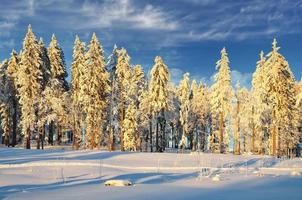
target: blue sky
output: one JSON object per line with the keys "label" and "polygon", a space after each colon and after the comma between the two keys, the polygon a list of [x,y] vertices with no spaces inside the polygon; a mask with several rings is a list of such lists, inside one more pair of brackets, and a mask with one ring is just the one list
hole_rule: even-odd
{"label": "blue sky", "polygon": [[296,78],[300,80],[302,65],[302,0],[173,0],[88,0],[21,0],[17,1],[7,0],[0,0],[0,59],[9,58],[11,49],[20,50],[27,26],[31,23],[37,37],[43,37],[44,41],[48,45],[52,32],[56,35],[64,51],[68,69],[72,58],[72,49],[75,36],[77,33],[82,40],[88,43],[92,33],[95,31],[105,50],[106,56],[110,53],[114,44],[125,47],[130,55],[132,64],[141,64],[147,72],[152,65],[155,55],[161,55],[170,69],[172,81],[177,82],[184,72],[189,72],[192,78],[199,80],[203,79],[209,83],[215,70],[215,63],[219,57],[220,50],[225,46],[228,51],[232,73],[233,81],[240,80],[242,85],[249,86],[252,74],[255,69],[255,64],[259,57],[260,49],[266,53],[270,52],[272,39],[276,37],[281,48],[280,52],[286,57]]}

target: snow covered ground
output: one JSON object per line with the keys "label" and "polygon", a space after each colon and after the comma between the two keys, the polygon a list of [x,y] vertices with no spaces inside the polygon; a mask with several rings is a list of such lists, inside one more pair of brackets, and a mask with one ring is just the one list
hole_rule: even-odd
{"label": "snow covered ground", "polygon": [[[172,153],[137,153],[96,151],[82,150],[78,151],[64,150],[29,150],[0,148],[0,199],[65,199],[151,199],[208,199],[267,199],[298,199],[302,199],[302,176],[292,176],[302,172],[302,159],[278,159],[270,157],[246,155],[235,156],[230,154],[186,153],[182,154]],[[135,185],[127,187],[112,187],[104,186],[104,182],[111,179],[126,180],[130,181]],[[213,177],[219,177],[217,181],[213,181]]]}

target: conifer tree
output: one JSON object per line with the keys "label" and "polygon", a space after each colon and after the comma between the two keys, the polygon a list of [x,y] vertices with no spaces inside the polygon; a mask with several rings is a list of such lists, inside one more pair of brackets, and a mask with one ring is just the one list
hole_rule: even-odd
{"label": "conifer tree", "polygon": [[8,79],[10,87],[9,88],[9,103],[11,108],[11,112],[12,134],[12,144],[13,148],[17,143],[17,140],[19,116],[19,106],[18,102],[19,100],[17,94],[17,85],[16,80],[18,72],[20,59],[16,51],[13,50],[11,53],[11,57],[8,63],[7,72]]}
{"label": "conifer tree", "polygon": [[71,65],[71,93],[73,117],[73,144],[75,149],[79,149],[81,140],[82,133],[83,119],[81,110],[82,110],[80,98],[81,92],[81,86],[80,84],[83,78],[83,71],[85,67],[85,47],[83,41],[82,43],[80,39],[77,35],[74,43],[73,54],[73,61]]}
{"label": "conifer tree", "polygon": [[10,131],[10,116],[9,97],[9,85],[8,78],[6,73],[8,65],[8,64],[7,60],[4,60],[0,65],[0,109],[1,121],[1,125],[3,132],[4,140],[4,144],[7,146],[9,146]]}
{"label": "conifer tree", "polygon": [[137,131],[138,126],[137,121],[137,109],[133,102],[127,108],[125,117],[123,129],[124,139],[124,146],[125,150],[132,151],[136,151],[136,147],[135,136],[138,130]]}
{"label": "conifer tree", "polygon": [[119,115],[120,115],[119,119],[120,129],[120,140],[121,150],[124,151],[124,139],[123,126],[125,114],[128,91],[130,84],[131,73],[130,58],[126,50],[127,49],[122,48],[119,53],[118,59],[115,72],[117,81],[118,93],[119,94],[118,99]]}
{"label": "conifer tree", "polygon": [[193,87],[191,87],[193,92],[193,96],[191,101],[192,113],[194,115],[201,130],[199,131],[200,133],[199,137],[197,136],[198,143],[199,149],[205,150],[206,146],[206,139],[207,137],[206,132],[208,128],[209,124],[210,107],[209,96],[209,90],[206,85],[202,82],[198,85],[197,89],[193,89],[197,86],[194,86],[194,80],[192,83]]}
{"label": "conifer tree", "polygon": [[265,128],[268,124],[269,121],[268,116],[266,113],[268,112],[268,101],[266,89],[265,87],[267,79],[267,75],[269,72],[265,65],[264,65],[266,60],[263,51],[261,51],[260,55],[260,59],[257,63],[255,72],[253,73],[252,86],[252,100],[253,102],[251,106],[252,106],[252,122],[251,126],[252,130],[252,151],[256,153],[264,153],[264,137],[265,131],[267,134],[267,130]]}
{"label": "conifer tree", "polygon": [[221,58],[216,64],[216,69],[219,71],[215,74],[214,78],[215,82],[211,88],[211,108],[213,117],[218,123],[218,133],[219,149],[221,153],[225,152],[225,143],[226,143],[224,134],[225,134],[224,128],[225,124],[225,121],[228,117],[230,113],[231,107],[231,100],[234,96],[233,91],[231,85],[231,77],[230,72],[229,61],[225,47],[221,51]]}
{"label": "conifer tree", "polygon": [[[52,123],[56,124],[56,143],[60,145],[62,135],[61,130],[61,116],[65,115],[68,112],[66,111],[63,113],[58,113],[55,111],[64,110],[64,102],[66,102],[66,93],[68,89],[68,84],[66,80],[67,75],[66,70],[66,66],[63,52],[54,34],[53,34],[47,51],[50,65],[50,77],[47,83],[47,91],[43,92],[48,100],[50,109],[52,114],[52,120],[48,120],[53,127]],[[61,99],[62,103],[56,103],[53,99]],[[61,108],[56,107],[61,105]]]}
{"label": "conifer tree", "polygon": [[190,103],[190,91],[189,74],[187,73],[186,72],[183,76],[183,78],[180,83],[178,89],[178,95],[180,103],[180,120],[182,127],[182,137],[179,145],[182,149],[187,147],[188,146],[187,141],[189,125],[189,121]]}
{"label": "conifer tree", "polygon": [[17,86],[18,84],[18,93],[20,97],[19,101],[21,108],[21,119],[22,133],[24,136],[25,148],[30,149],[30,139],[34,130],[36,130],[36,126],[37,118],[36,114],[37,112],[37,106],[39,101],[39,97],[41,93],[42,85],[42,78],[43,76],[41,68],[42,61],[40,55],[40,49],[34,34],[30,25],[29,24],[28,30],[23,43],[23,49],[21,55],[20,67],[18,71]]}
{"label": "conifer tree", "polygon": [[267,82],[266,89],[268,94],[269,104],[271,112],[270,137],[270,154],[277,156],[284,155],[288,155],[290,150],[296,147],[298,141],[297,120],[296,116],[297,111],[295,106],[296,102],[295,97],[295,89],[294,91],[295,82],[294,77],[286,60],[278,51],[277,42],[275,38],[272,45],[272,51],[268,54],[268,58],[265,64],[268,69],[271,69],[267,75],[268,80]]}
{"label": "conifer tree", "polygon": [[115,141],[116,137],[115,133],[117,132],[118,128],[117,124],[118,118],[118,94],[119,90],[117,82],[116,68],[118,60],[120,50],[118,48],[115,44],[112,52],[107,59],[106,66],[106,68],[110,75],[110,87],[111,89],[109,99],[108,113],[109,118],[108,123],[109,128],[108,147],[110,151],[116,150],[115,149]]}
{"label": "conifer tree", "polygon": [[[149,85],[149,95],[150,95],[153,112],[153,117],[157,117],[156,128],[156,150],[159,151],[163,150],[165,146],[165,140],[164,142],[165,134],[164,136],[165,130],[166,121],[165,118],[165,112],[168,108],[168,83],[170,78],[168,69],[161,57],[157,56],[156,56],[155,60],[155,64],[151,70],[151,77]],[[161,128],[162,146],[160,149],[159,142],[159,133],[158,135],[159,124]]]}
{"label": "conifer tree", "polygon": [[106,97],[110,90],[109,84],[109,75],[105,68],[105,63],[103,50],[97,38],[95,32],[92,36],[89,46],[89,49],[86,54],[86,60],[83,79],[86,84],[80,87],[83,87],[84,94],[81,98],[83,103],[83,109],[86,115],[85,121],[86,127],[86,135],[89,139],[89,147],[92,149],[100,146],[100,143],[103,136],[103,120],[105,116],[105,110],[107,103]]}

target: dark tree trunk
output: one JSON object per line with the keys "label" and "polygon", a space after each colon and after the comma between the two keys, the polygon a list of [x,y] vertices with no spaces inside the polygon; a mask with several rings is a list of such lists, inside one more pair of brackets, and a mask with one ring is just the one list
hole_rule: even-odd
{"label": "dark tree trunk", "polygon": [[56,130],[56,144],[59,145],[61,144],[61,138],[60,127],[57,123]]}
{"label": "dark tree trunk", "polygon": [[120,139],[121,151],[125,151],[124,146],[124,136],[123,129],[124,123],[123,125],[124,121],[124,111],[125,113],[124,109],[124,105],[123,105],[120,111]]}
{"label": "dark tree trunk", "polygon": [[152,131],[152,118],[150,118],[149,121],[149,127],[150,141],[150,149],[152,153],[153,151],[153,144],[152,139],[153,141],[152,134],[153,136]]}
{"label": "dark tree trunk", "polygon": [[13,102],[14,112],[12,118],[13,118],[12,121],[12,144],[13,148],[15,146],[17,142],[16,143],[17,131],[17,101],[14,97]]}
{"label": "dark tree trunk", "polygon": [[158,153],[159,149],[159,137],[158,133],[159,127],[158,128],[159,123],[158,125],[158,120],[157,118],[156,127],[156,150]]}
{"label": "dark tree trunk", "polygon": [[54,124],[52,120],[49,125],[49,129],[48,142],[50,145],[53,145],[53,138]]}
{"label": "dark tree trunk", "polygon": [[30,149],[31,148],[30,141],[31,133],[30,135],[30,130],[29,129],[25,130],[27,131],[27,135],[29,136],[25,137],[25,147],[26,149]]}

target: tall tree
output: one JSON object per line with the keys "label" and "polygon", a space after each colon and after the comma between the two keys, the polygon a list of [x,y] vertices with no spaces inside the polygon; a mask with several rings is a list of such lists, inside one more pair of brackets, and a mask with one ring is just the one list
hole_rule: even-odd
{"label": "tall tree", "polygon": [[218,124],[219,142],[219,149],[221,153],[225,152],[225,139],[224,132],[225,121],[228,117],[230,113],[231,107],[231,100],[234,96],[232,87],[231,86],[231,78],[228,55],[224,47],[221,51],[221,59],[216,62],[216,69],[219,71],[215,74],[214,79],[215,83],[211,86],[211,108],[213,115],[213,117]]}
{"label": "tall tree", "polygon": [[122,48],[119,53],[115,74],[116,73],[118,91],[119,95],[118,100],[119,113],[120,117],[119,116],[120,132],[120,140],[121,150],[124,151],[124,142],[123,125],[125,116],[126,104],[129,86],[130,84],[131,73],[130,58],[126,50],[127,49]]}
{"label": "tall tree", "polygon": [[187,141],[189,125],[189,121],[190,105],[190,96],[191,92],[190,91],[189,74],[187,73],[186,73],[183,75],[183,79],[180,82],[178,89],[178,95],[180,103],[180,120],[182,127],[182,138],[180,142],[180,146],[181,148],[185,148],[188,147]]}
{"label": "tall tree", "polygon": [[138,130],[137,117],[137,109],[134,103],[131,103],[128,107],[126,111],[126,112],[123,129],[124,139],[124,146],[125,150],[132,151],[136,151],[136,147],[135,136]]}
{"label": "tall tree", "polygon": [[12,116],[11,115],[12,127],[12,146],[15,146],[17,143],[17,132],[19,113],[19,108],[17,92],[17,85],[16,80],[18,72],[20,59],[16,51],[13,50],[11,53],[11,57],[8,63],[7,71],[7,75],[9,79],[10,85],[10,101]]}
{"label": "tall tree", "polygon": [[84,73],[85,85],[81,86],[83,87],[84,94],[82,98],[83,104],[83,109],[86,114],[85,123],[86,121],[86,134],[89,139],[89,147],[92,149],[99,146],[103,135],[103,120],[105,116],[105,109],[107,105],[107,100],[106,98],[110,90],[109,83],[109,75],[105,68],[104,53],[100,43],[97,38],[95,32],[92,36],[89,46],[89,50],[86,54],[86,61]]}
{"label": "tall tree", "polygon": [[[50,77],[46,87],[48,88],[46,93],[44,94],[50,96],[45,98],[50,99],[48,100],[61,98],[62,104],[58,104],[52,101],[49,101],[50,105],[49,106],[52,112],[53,119],[49,120],[52,127],[53,122],[56,126],[56,143],[60,145],[62,135],[61,130],[62,123],[60,115],[61,116],[65,114],[55,112],[61,110],[67,110],[63,108],[64,103],[62,102],[66,102],[66,94],[65,94],[68,90],[68,84],[66,80],[67,75],[65,62],[63,50],[61,48],[54,34],[53,34],[47,51],[50,65]],[[60,108],[54,108],[59,105],[62,107]]]}
{"label": "tall tree", "polygon": [[34,130],[36,130],[36,125],[37,119],[36,115],[37,111],[37,106],[39,101],[39,97],[41,93],[42,84],[42,78],[43,76],[41,68],[42,61],[40,55],[40,49],[34,34],[30,25],[29,24],[28,30],[23,43],[23,49],[21,55],[20,67],[18,71],[17,86],[18,84],[18,92],[20,97],[19,101],[21,108],[21,114],[22,112],[21,120],[22,132],[24,136],[25,148],[30,149],[30,139]]}
{"label": "tall tree", "polygon": [[267,114],[268,110],[268,101],[266,89],[267,74],[270,72],[266,68],[265,63],[266,59],[262,50],[260,54],[260,59],[257,63],[255,72],[253,73],[252,86],[252,102],[253,100],[252,107],[252,122],[251,126],[252,130],[252,151],[259,154],[264,153],[264,133],[267,133],[266,125],[268,125],[269,119]]}
{"label": "tall tree", "polygon": [[82,134],[83,120],[80,97],[81,93],[81,85],[80,85],[83,78],[83,71],[85,67],[85,46],[78,36],[77,35],[74,43],[73,54],[73,61],[71,65],[71,93],[73,117],[73,144],[75,149],[78,149],[80,146],[81,138]]}
{"label": "tall tree", "polygon": [[290,150],[296,147],[298,141],[297,120],[297,110],[295,106],[296,102],[295,97],[295,89],[294,91],[295,82],[294,77],[286,60],[278,51],[277,42],[274,38],[272,45],[272,51],[268,54],[268,58],[265,64],[268,69],[271,69],[267,76],[268,79],[266,87],[270,104],[269,104],[271,112],[270,137],[270,154],[277,156],[284,155],[288,155]]}
{"label": "tall tree", "polygon": [[[156,127],[156,150],[159,151],[164,150],[165,144],[165,140],[164,142],[165,137],[164,132],[165,134],[165,127],[166,123],[165,116],[165,112],[168,108],[168,83],[170,78],[168,69],[161,57],[157,56],[156,56],[155,60],[155,64],[151,70],[151,77],[149,85],[149,95],[150,95],[153,112],[153,116],[157,118]],[[159,125],[161,126],[162,138],[162,146],[160,149],[159,142],[159,138],[158,131]]]}

